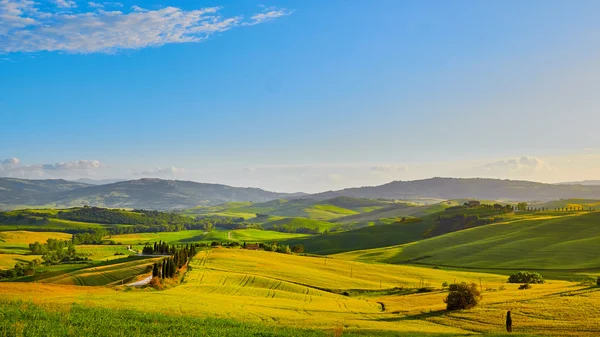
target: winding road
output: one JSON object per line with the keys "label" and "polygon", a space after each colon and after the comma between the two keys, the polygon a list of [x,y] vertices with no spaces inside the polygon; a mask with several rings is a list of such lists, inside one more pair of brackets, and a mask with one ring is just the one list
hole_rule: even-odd
{"label": "winding road", "polygon": [[139,281],[128,284],[127,285],[127,286],[134,287],[138,287],[143,286],[149,284],[152,278],[152,275],[149,276]]}

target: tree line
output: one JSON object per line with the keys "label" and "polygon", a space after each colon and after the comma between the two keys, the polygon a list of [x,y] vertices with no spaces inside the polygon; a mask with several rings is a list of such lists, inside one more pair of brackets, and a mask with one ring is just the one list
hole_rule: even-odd
{"label": "tree line", "polygon": [[170,254],[171,256],[153,264],[152,272],[152,276],[158,278],[162,279],[175,277],[177,270],[188,264],[189,262],[197,253],[195,245],[187,245],[183,246],[169,245],[162,241],[160,242],[155,242],[153,246],[148,245],[144,247],[143,252],[144,255],[159,254]]}
{"label": "tree line", "polygon": [[88,260],[87,258],[78,256],[76,250],[75,245],[72,241],[64,240],[60,240],[49,238],[45,244],[37,242],[29,244],[29,248],[32,253],[36,255],[42,255],[43,264],[51,265],[60,264],[61,262],[84,261]]}

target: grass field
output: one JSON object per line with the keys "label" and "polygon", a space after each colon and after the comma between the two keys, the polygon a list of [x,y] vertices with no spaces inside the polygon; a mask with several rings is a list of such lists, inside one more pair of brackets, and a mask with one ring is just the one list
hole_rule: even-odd
{"label": "grass field", "polygon": [[28,245],[31,243],[39,242],[43,243],[50,238],[62,240],[71,240],[71,234],[51,232],[40,232],[18,231],[5,231],[0,233],[0,269],[12,269],[17,262],[27,262],[40,257],[35,255],[24,255],[30,253]]}
{"label": "grass field", "polygon": [[600,265],[600,257],[597,253],[600,242],[600,212],[574,212],[570,213],[550,212],[540,212],[533,214],[524,214],[509,221],[460,231],[429,239],[397,246],[351,252],[340,255],[341,258],[396,263],[402,263],[410,261],[437,265],[494,269],[550,269],[557,270],[598,269]]}
{"label": "grass field", "polygon": [[237,230],[215,230],[208,232],[200,230],[192,230],[176,232],[143,233],[115,235],[108,239],[126,245],[134,245],[143,244],[147,242],[152,243],[160,241],[164,241],[170,244],[179,243],[188,243],[197,242],[210,243],[214,241],[221,242],[227,242],[236,241],[241,243],[242,241],[259,242],[281,241],[296,238],[306,237],[306,234],[282,233],[273,231],[252,229],[241,229]]}
{"label": "grass field", "polygon": [[321,235],[289,240],[285,242],[291,245],[298,244],[302,244],[307,252],[325,255],[329,254],[333,254],[355,250],[389,246],[421,240],[425,231],[432,225],[431,221],[400,223],[393,219],[385,219],[376,222],[379,225],[374,225],[350,231],[342,232],[330,233],[326,235]]}
{"label": "grass field", "polygon": [[535,204],[531,206],[539,208],[543,207],[552,210],[558,208],[569,208],[573,207],[578,209],[581,208],[588,211],[590,207],[596,209],[600,209],[600,200],[590,199],[561,199],[563,200],[558,200],[540,204]]}
{"label": "grass field", "polygon": [[323,201],[308,199],[296,199],[292,200],[280,199],[262,203],[232,202],[216,206],[200,206],[183,211],[182,214],[193,216],[204,215],[212,215],[240,217],[253,222],[261,223],[267,221],[266,217],[257,218],[256,214],[266,214],[272,217],[297,218],[305,218],[316,220],[326,221],[346,216],[375,211],[391,204],[390,202],[375,200],[341,197]]}
{"label": "grass field", "polygon": [[[56,328],[77,328],[84,311],[95,317],[101,313],[107,322],[114,320],[114,329],[137,326],[128,334],[139,335],[144,331],[152,331],[158,326],[171,326],[171,316],[194,326],[208,321],[207,333],[245,333],[243,329],[257,336],[334,336],[342,332],[342,336],[463,336],[480,333],[486,336],[500,336],[503,330],[503,313],[512,309],[516,335],[523,334],[554,336],[593,336],[599,333],[600,288],[586,288],[569,282],[553,281],[526,291],[517,290],[518,285],[505,284],[506,277],[497,275],[440,270],[410,266],[395,266],[265,252],[220,248],[199,252],[181,285],[164,291],[128,290],[124,288],[86,287],[37,283],[3,283],[0,287],[0,310],[11,313],[8,327],[17,328],[27,325],[35,326],[46,321],[32,318],[55,314]],[[446,293],[439,290],[428,293],[407,294],[386,288],[402,285],[430,284],[438,289],[444,280],[452,283],[454,279],[482,283],[483,299],[479,306],[471,310],[447,312],[442,300]],[[353,296],[341,296],[326,290],[333,288],[349,290]],[[33,304],[19,304],[19,314],[10,311],[17,299]],[[130,323],[126,323],[116,315],[127,317]],[[101,323],[97,329],[109,329]],[[44,310],[34,316],[35,310]],[[351,289],[365,289],[359,292]]]}
{"label": "grass field", "polygon": [[328,230],[337,226],[337,225],[330,222],[323,221],[304,218],[285,218],[277,220],[271,221],[263,224],[263,228],[270,229],[276,227],[291,229],[305,228],[318,230],[319,232],[323,232],[324,230]]}
{"label": "grass field", "polygon": [[101,286],[126,284],[140,275],[151,273],[151,264],[160,258],[134,257],[127,258],[122,256],[118,259],[115,259],[103,262],[98,262],[78,264],[67,264],[54,266],[44,267],[33,276],[20,279],[20,281],[29,284],[28,282],[70,285],[83,286]]}

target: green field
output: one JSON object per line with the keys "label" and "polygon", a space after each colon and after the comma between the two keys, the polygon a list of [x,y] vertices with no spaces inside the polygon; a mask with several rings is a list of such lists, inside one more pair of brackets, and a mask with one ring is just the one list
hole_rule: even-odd
{"label": "green field", "polygon": [[263,228],[267,229],[271,229],[275,227],[283,228],[291,230],[295,229],[304,228],[313,229],[322,232],[326,230],[329,230],[337,226],[336,224],[324,221],[317,220],[304,218],[285,218],[277,220],[271,221],[263,224]]}
{"label": "green field", "polygon": [[[600,237],[600,212],[575,211],[569,212],[525,212],[509,213],[485,207],[445,209],[462,201],[458,200],[425,206],[399,203],[383,207],[359,205],[352,211],[343,199],[334,204],[312,204],[311,209],[338,214],[336,220],[326,221],[301,217],[273,219],[264,223],[264,227],[280,226],[284,229],[315,228],[331,230],[344,225],[347,219],[362,217],[362,228],[317,235],[295,234],[256,229],[140,233],[106,236],[105,241],[119,243],[112,245],[77,245],[77,253],[91,260],[76,263],[37,267],[35,275],[2,282],[0,288],[0,312],[8,313],[15,300],[20,302],[22,318],[0,327],[0,332],[28,327],[28,332],[45,326],[29,317],[46,317],[45,321],[61,320],[50,328],[59,331],[71,328],[84,318],[77,316],[55,316],[56,311],[66,310],[105,316],[115,327],[133,335],[150,334],[157,326],[172,327],[171,316],[191,322],[200,328],[209,323],[205,335],[219,331],[220,335],[291,336],[440,336],[473,335],[494,336],[503,330],[503,314],[512,309],[519,334],[553,336],[594,336],[599,332],[600,288],[579,282],[600,275],[600,260],[596,253]],[[159,291],[151,287],[133,288],[125,285],[146,278],[151,274],[151,265],[162,257],[127,257],[119,254],[133,255],[125,246],[132,245],[139,251],[146,242],[158,241],[176,244],[223,242],[277,242],[291,245],[302,244],[307,252],[329,256],[287,254],[231,248],[203,248],[190,263],[179,283],[172,281],[166,289]],[[28,254],[27,244],[49,238],[71,239],[70,233],[0,232],[0,264],[8,268],[16,262],[40,257]],[[475,282],[483,293],[481,304],[470,310],[446,311],[442,283]],[[423,235],[442,219],[464,215],[480,219],[495,219],[481,225],[428,238]],[[540,271],[549,281],[524,292],[517,284],[506,284],[507,275],[521,269]],[[165,316],[153,324],[140,323],[156,315]],[[398,216],[408,209],[419,211],[412,216]],[[130,317],[129,323],[116,317],[113,312]],[[235,207],[247,208],[253,205],[242,204]],[[126,327],[141,326],[132,332]],[[360,206],[370,211],[360,214]]]}
{"label": "green field", "polygon": [[299,217],[317,220],[326,221],[342,217],[375,211],[392,204],[388,201],[340,197],[323,201],[308,199],[298,199],[290,200],[282,199],[261,203],[227,203],[216,206],[200,206],[190,209],[185,210],[182,214],[193,216],[204,215],[212,215],[238,217],[242,217],[249,221],[261,223],[272,219],[267,219],[267,217],[256,217],[256,214],[260,214],[267,215],[271,217]]}
{"label": "green field", "polygon": [[590,199],[563,199],[540,204],[534,204],[530,207],[542,208],[541,207],[552,210],[558,208],[568,208],[573,207],[578,209],[582,208],[585,210],[589,210],[589,208],[600,209],[600,200]]}
{"label": "green field", "polygon": [[25,282],[29,282],[55,284],[84,286],[99,286],[127,284],[141,275],[151,273],[151,265],[159,258],[137,257],[122,257],[115,259],[103,262],[98,262],[75,264],[68,264],[46,267],[42,267],[36,275],[22,278],[18,281]]}
{"label": "green field", "polygon": [[[93,319],[102,314],[106,322],[113,322],[112,331],[137,326],[130,334],[139,334],[154,330],[158,326],[168,329],[171,317],[202,326],[202,321],[208,322],[207,333],[253,334],[257,336],[304,336],[313,334],[317,336],[466,336],[472,334],[500,337],[503,326],[503,313],[509,308],[513,310],[517,334],[556,336],[594,336],[599,319],[595,313],[600,307],[600,291],[561,281],[551,281],[527,291],[518,290],[518,285],[505,283],[505,276],[484,273],[441,270],[411,266],[401,266],[289,255],[269,252],[219,248],[200,252],[192,262],[181,285],[162,291],[116,287],[83,287],[63,284],[33,283],[3,283],[0,289],[0,310],[11,313],[8,327],[13,328],[42,326],[48,322],[55,322],[53,329],[75,328],[84,318],[70,312],[89,313]],[[444,310],[442,282],[474,281],[482,286],[484,296],[479,306],[471,310],[448,312]],[[62,282],[59,275],[54,282],[73,283],[81,273],[69,271]],[[425,293],[410,291],[421,284],[433,286],[434,291]],[[102,324],[82,331],[106,331],[107,327]],[[12,311],[15,301],[23,301],[18,314]],[[340,295],[343,290],[349,292],[350,296]],[[87,282],[97,281],[94,277],[88,277]],[[114,263],[104,268],[117,268]],[[118,317],[128,317],[128,323]],[[153,324],[142,323],[152,319]]]}
{"label": "green field", "polygon": [[405,263],[410,262],[449,266],[494,269],[546,269],[561,270],[594,269],[600,267],[600,257],[597,252],[600,241],[600,212],[577,212],[571,213],[549,212],[544,213],[540,212],[523,218],[516,218],[509,221],[456,232],[433,238],[397,246],[361,251],[350,252],[344,255],[355,259],[395,263]]}
{"label": "green field", "polygon": [[215,230],[208,232],[200,230],[191,230],[176,232],[142,233],[114,235],[107,239],[120,244],[131,245],[142,245],[147,242],[152,243],[160,241],[166,242],[170,244],[179,243],[210,243],[214,241],[221,242],[227,242],[236,241],[241,243],[242,241],[261,242],[278,241],[296,238],[306,237],[306,234],[282,233],[273,231],[253,229],[240,229],[238,230]]}

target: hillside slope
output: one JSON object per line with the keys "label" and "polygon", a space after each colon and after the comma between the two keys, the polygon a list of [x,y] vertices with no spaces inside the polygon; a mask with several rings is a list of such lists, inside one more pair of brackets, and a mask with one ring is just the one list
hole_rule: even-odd
{"label": "hillside slope", "polygon": [[571,198],[579,198],[600,199],[600,186],[568,185],[557,185],[523,181],[475,178],[471,179],[441,178],[433,178],[424,180],[406,181],[396,181],[379,186],[352,188],[315,194],[310,197],[322,200],[342,196],[361,198],[406,199],[419,198],[459,199],[466,198],[492,200],[513,200],[517,201],[546,200],[551,200]]}
{"label": "hillside slope", "polygon": [[428,239],[397,246],[352,252],[343,255],[351,255],[353,259],[395,263],[405,263],[410,262],[435,265],[476,268],[537,269],[584,269],[600,267],[600,256],[597,249],[600,244],[600,212],[580,212],[567,213],[551,212],[540,213],[535,216],[459,231]]}
{"label": "hillside slope", "polygon": [[8,205],[12,204],[23,205],[42,205],[51,202],[53,194],[73,190],[90,186],[89,184],[78,182],[73,182],[60,179],[50,180],[33,180],[10,178],[4,178],[0,177],[0,206],[4,204]]}
{"label": "hillside slope", "polygon": [[46,180],[40,181],[0,178],[0,204],[4,204],[5,209],[12,205],[25,206],[51,205],[55,207],[69,207],[86,205],[116,208],[139,208],[164,210],[193,207],[199,205],[215,205],[232,201],[248,201],[261,202],[290,196],[290,194],[271,192],[256,188],[242,188],[216,184],[209,184],[186,181],[151,179],[144,179],[120,182],[102,185],[91,185],[60,180]]}

